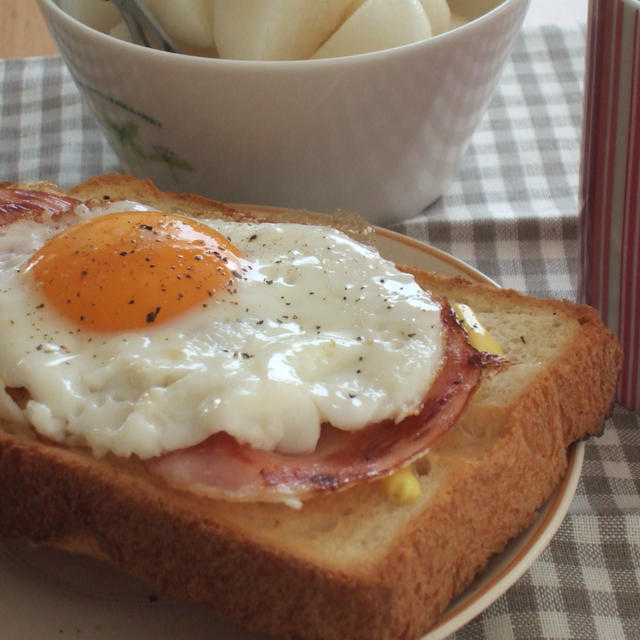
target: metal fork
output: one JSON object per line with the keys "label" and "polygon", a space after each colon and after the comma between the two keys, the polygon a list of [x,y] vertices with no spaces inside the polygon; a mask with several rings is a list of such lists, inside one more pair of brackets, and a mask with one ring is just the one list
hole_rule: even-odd
{"label": "metal fork", "polygon": [[180,50],[153,15],[139,0],[112,0],[112,3],[115,5],[122,15],[133,42],[140,45],[153,48],[176,53],[180,53]]}

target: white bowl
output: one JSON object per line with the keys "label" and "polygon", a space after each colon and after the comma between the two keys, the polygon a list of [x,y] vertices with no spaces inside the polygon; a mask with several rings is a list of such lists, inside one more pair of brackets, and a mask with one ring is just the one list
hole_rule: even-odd
{"label": "white bowl", "polygon": [[318,60],[266,62],[214,59],[156,51],[124,42],[87,27],[62,11],[53,0],[39,0],[43,15],[80,90],[96,116],[125,170],[142,177],[151,177],[161,188],[199,193],[225,201],[302,208],[328,212],[338,209],[354,210],[378,225],[415,215],[444,193],[456,173],[459,162],[496,86],[501,71],[525,15],[529,0],[449,0],[453,10],[464,15],[481,15],[465,25],[422,42],[356,56]]}

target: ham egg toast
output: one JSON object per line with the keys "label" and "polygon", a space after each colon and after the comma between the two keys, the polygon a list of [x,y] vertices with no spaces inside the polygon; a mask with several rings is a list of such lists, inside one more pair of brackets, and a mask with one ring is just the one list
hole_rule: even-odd
{"label": "ham egg toast", "polygon": [[[562,476],[571,442],[598,433],[612,402],[620,360],[619,346],[591,308],[558,301],[544,301],[390,264],[366,243],[367,225],[357,225],[358,240],[339,228],[341,219],[305,213],[255,214],[195,196],[160,192],[150,182],[119,175],[100,176],[63,193],[50,184],[1,186],[0,200],[0,533],[95,556],[178,596],[208,604],[220,615],[276,636],[303,638],[414,638],[425,632],[489,559],[529,523]],[[473,345],[476,322],[486,327],[496,346]]]}

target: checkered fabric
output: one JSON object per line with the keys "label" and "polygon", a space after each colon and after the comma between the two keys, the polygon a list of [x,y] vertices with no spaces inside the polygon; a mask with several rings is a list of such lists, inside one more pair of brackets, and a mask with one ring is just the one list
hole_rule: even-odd
{"label": "checkered fabric", "polygon": [[[537,295],[573,298],[576,284],[577,254],[577,202],[585,29],[545,27],[523,31],[508,63],[495,96],[466,153],[457,178],[446,195],[420,215],[396,225],[395,230],[431,244],[471,264],[505,286]],[[450,638],[460,639],[563,638],[640,638],[640,415],[617,406],[602,437],[587,443],[582,477],[567,517],[557,535],[528,572],[501,598]],[[99,173],[118,169],[117,159],[107,146],[59,58],[0,61],[0,179],[13,181],[50,179],[65,187]]]}

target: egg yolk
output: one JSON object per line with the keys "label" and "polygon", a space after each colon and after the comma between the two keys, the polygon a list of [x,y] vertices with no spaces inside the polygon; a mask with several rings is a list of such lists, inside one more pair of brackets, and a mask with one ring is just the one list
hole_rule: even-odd
{"label": "egg yolk", "polygon": [[223,290],[233,291],[234,283],[242,268],[242,254],[222,235],[205,225],[190,219],[159,212],[138,211],[108,214],[78,223],[53,237],[28,261],[27,270],[39,285],[46,301],[74,325],[100,332],[113,332],[139,329],[166,322],[198,306],[206,305],[208,300]]}

